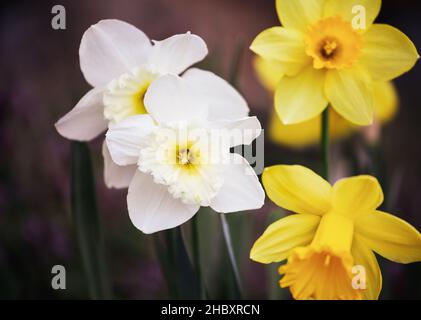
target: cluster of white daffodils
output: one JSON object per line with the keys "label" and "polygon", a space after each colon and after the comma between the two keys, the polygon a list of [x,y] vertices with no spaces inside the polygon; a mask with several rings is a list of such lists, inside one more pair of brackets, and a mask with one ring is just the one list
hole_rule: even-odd
{"label": "cluster of white daffodils", "polygon": [[81,69],[86,79],[94,88],[85,95],[71,111],[57,122],[56,127],[59,133],[66,138],[83,141],[91,140],[108,129],[103,147],[105,181],[107,186],[119,188],[129,187],[127,199],[129,215],[134,225],[146,234],[178,226],[188,220],[203,206],[209,206],[217,212],[226,213],[260,208],[264,201],[264,192],[254,171],[243,157],[230,151],[231,147],[243,144],[249,144],[260,134],[261,126],[256,117],[248,117],[249,110],[246,102],[237,91],[224,80],[210,72],[197,69],[186,69],[206,56],[208,47],[200,37],[188,33],[171,37],[162,41],[150,41],[144,33],[129,24],[116,20],[103,20],[88,29],[83,36],[80,48]]}

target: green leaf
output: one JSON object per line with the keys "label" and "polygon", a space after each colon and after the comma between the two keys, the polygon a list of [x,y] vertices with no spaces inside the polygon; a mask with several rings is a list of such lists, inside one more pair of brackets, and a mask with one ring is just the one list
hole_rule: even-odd
{"label": "green leaf", "polygon": [[105,299],[110,298],[110,290],[106,275],[106,269],[104,255],[103,239],[100,220],[97,209],[95,183],[92,166],[89,148],[86,143],[76,142],[72,142],[71,147],[71,208],[77,239],[88,284],[91,299]]}
{"label": "green leaf", "polygon": [[170,233],[172,248],[174,255],[174,270],[176,270],[177,279],[178,297],[181,299],[200,299],[200,290],[195,273],[187,252],[185,243],[183,239],[180,227],[175,228],[170,230]]}

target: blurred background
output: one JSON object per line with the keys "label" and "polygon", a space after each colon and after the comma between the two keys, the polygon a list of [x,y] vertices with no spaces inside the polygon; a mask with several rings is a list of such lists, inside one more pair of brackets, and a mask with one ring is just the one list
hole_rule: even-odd
{"label": "blurred background", "polygon": [[[235,84],[249,102],[251,113],[258,116],[266,130],[270,128],[272,116],[272,95],[260,82],[253,67],[254,59],[248,46],[257,34],[264,29],[278,24],[274,1],[246,0],[116,0],[61,1],[2,1],[0,13],[0,253],[0,299],[83,299],[89,296],[70,209],[70,143],[55,132],[54,123],[74,106],[78,100],[89,88],[79,68],[78,48],[83,32],[101,19],[112,18],[124,20],[143,30],[150,38],[160,40],[177,33],[192,32],[200,36],[207,42],[210,54],[199,66],[208,69],[227,79],[232,78],[235,65],[239,66]],[[383,209],[405,219],[421,230],[421,89],[421,66],[419,62],[410,72],[395,81],[399,96],[398,110],[383,126],[378,123],[373,128],[351,133],[335,140],[332,149],[332,179],[359,173],[374,173],[381,181],[387,197]],[[100,149],[102,136],[89,144],[93,157],[99,210],[105,239],[105,257],[114,299],[160,299],[170,297],[153,244],[152,237],[144,235],[132,225],[126,211],[125,190],[107,190],[102,179],[103,166]],[[234,214],[229,217],[234,236],[235,248],[245,289],[245,298],[261,299],[290,299],[289,293],[277,287],[277,266],[266,266],[249,261],[248,254],[253,243],[271,221],[286,214],[267,199],[264,207],[259,211]],[[222,241],[219,221],[213,212],[200,212],[199,220],[202,262],[210,298],[230,298],[230,283],[225,276],[227,256]],[[421,264],[399,265],[381,259],[384,286],[381,299],[421,299]],[[408,35],[421,51],[421,2],[413,0],[383,1],[383,8],[377,21],[393,25]],[[318,147],[309,143],[301,147],[281,145],[265,130],[265,166],[281,163],[297,163],[306,165],[316,171],[320,168]],[[51,267],[58,264],[65,266],[67,273],[67,290],[51,289]],[[66,8],[66,30],[52,30],[51,25],[51,9],[57,3]]]}

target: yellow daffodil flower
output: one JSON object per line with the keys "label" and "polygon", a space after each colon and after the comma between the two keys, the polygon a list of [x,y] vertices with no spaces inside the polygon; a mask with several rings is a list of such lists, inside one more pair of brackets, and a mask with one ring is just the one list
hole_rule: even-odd
{"label": "yellow daffodil flower", "polygon": [[[317,144],[320,138],[321,115],[301,123],[287,125],[283,124],[276,113],[272,113],[269,126],[269,136],[274,142],[294,148],[301,148]],[[373,82],[373,101],[375,121],[383,125],[387,123],[393,118],[397,111],[399,101],[397,91],[392,82],[389,81],[385,82]],[[253,65],[259,80],[266,90],[271,93],[275,93],[278,83],[282,77],[282,73],[278,72],[280,68],[280,62],[273,60],[269,60],[256,56],[253,62]],[[330,137],[334,140],[340,139],[346,137],[355,132],[361,127],[354,125],[343,118],[331,108],[329,110],[330,116],[329,127]]]}
{"label": "yellow daffodil flower", "polygon": [[[263,183],[269,198],[279,206],[296,213],[281,219],[270,225],[254,245],[249,256],[252,260],[263,263],[279,262],[287,258],[287,263],[281,266],[278,271],[284,276],[280,281],[280,287],[289,287],[294,299],[377,299],[381,290],[382,282],[381,272],[373,251],[386,258],[399,263],[407,263],[421,261],[421,234],[413,227],[406,222],[390,214],[377,210],[383,200],[382,188],[374,177],[364,175],[339,180],[333,186],[309,169],[301,166],[278,165],[266,168],[263,174]],[[353,268],[358,266],[363,268],[366,280],[356,287],[354,281],[356,275]]]}
{"label": "yellow daffodil flower", "polygon": [[414,65],[419,57],[415,47],[408,37],[398,30],[388,25],[373,23],[380,10],[382,0],[277,0],[276,5],[278,16],[283,26],[273,27],[265,30],[257,36],[251,45],[251,50],[265,59],[279,61],[278,73],[283,76],[278,83],[275,95],[275,110],[284,124],[295,124],[315,118],[330,104],[336,112],[349,121],[358,125],[370,125],[373,121],[374,106],[373,99],[373,82],[385,82],[393,79],[410,70]]}

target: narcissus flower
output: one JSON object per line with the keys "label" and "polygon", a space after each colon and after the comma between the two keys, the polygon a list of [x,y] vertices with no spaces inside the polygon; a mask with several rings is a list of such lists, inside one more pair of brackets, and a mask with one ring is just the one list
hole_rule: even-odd
{"label": "narcissus flower", "polygon": [[[269,198],[279,206],[296,213],[281,219],[270,225],[254,245],[250,254],[252,260],[263,263],[280,262],[287,258],[287,263],[281,266],[278,271],[284,276],[280,281],[280,287],[289,287],[294,299],[377,299],[381,290],[382,282],[381,272],[373,251],[386,258],[399,263],[407,263],[421,261],[421,234],[413,227],[406,222],[390,214],[377,210],[383,200],[382,188],[374,177],[364,175],[339,180],[333,186],[309,169],[301,166],[278,165],[266,168],[263,174],[263,183]],[[365,282],[356,287],[353,283],[353,266],[363,267],[365,271]]]}
{"label": "narcissus flower", "polygon": [[146,234],[178,226],[193,217],[201,206],[209,206],[218,212],[226,213],[260,208],[264,201],[264,192],[254,171],[245,159],[238,154],[230,153],[230,148],[238,145],[249,144],[260,134],[261,126],[257,118],[244,116],[247,106],[242,98],[229,91],[234,90],[226,83],[217,81],[201,83],[196,70],[190,70],[183,78],[172,75],[163,76],[152,83],[145,96],[144,103],[147,114],[130,117],[110,127],[106,135],[106,141],[113,161],[122,166],[137,165],[137,169],[129,187],[127,199],[129,215],[134,225]]}
{"label": "narcissus flower", "polygon": [[[61,135],[69,139],[83,141],[90,141],[107,129],[109,124],[114,124],[133,115],[142,114],[146,112],[143,100],[148,88],[154,80],[165,74],[179,74],[195,63],[203,59],[208,52],[205,42],[199,37],[189,33],[176,35],[161,41],[152,41],[140,30],[129,24],[118,20],[102,20],[88,29],[84,34],[81,41],[79,52],[81,69],[87,82],[94,87],[77,104],[74,108],[56,123],[56,128]],[[136,170],[136,166],[117,166],[111,159],[105,142],[103,146],[104,166],[104,176],[107,187],[126,188]],[[206,72],[196,74],[202,82],[213,81],[214,75]]]}
{"label": "narcissus flower", "polygon": [[412,68],[419,57],[414,44],[400,31],[388,25],[373,23],[380,10],[382,0],[299,0],[295,1],[277,0],[276,5],[279,18],[283,26],[269,28],[258,35],[251,45],[251,50],[266,59],[274,60],[280,63],[277,70],[283,76],[278,83],[275,95],[275,110],[284,124],[292,124],[307,121],[319,115],[330,104],[336,112],[349,121],[358,125],[370,125],[373,121],[373,81],[385,82],[394,79]]}
{"label": "narcissus flower", "polygon": [[[310,146],[318,143],[320,139],[321,115],[306,121],[300,123],[287,125],[283,124],[276,113],[272,113],[269,126],[269,136],[274,142],[294,148],[300,148]],[[392,120],[397,111],[399,100],[397,90],[391,81],[386,82],[373,82],[373,102],[375,125],[384,125]],[[261,83],[270,94],[274,94],[276,90],[278,83],[283,76],[278,70],[280,67],[280,62],[261,58],[260,56],[256,56],[253,63],[257,75]],[[332,140],[340,139],[348,136],[360,129],[362,127],[354,125],[343,118],[331,107],[329,110],[330,119],[329,124],[329,133]]]}

